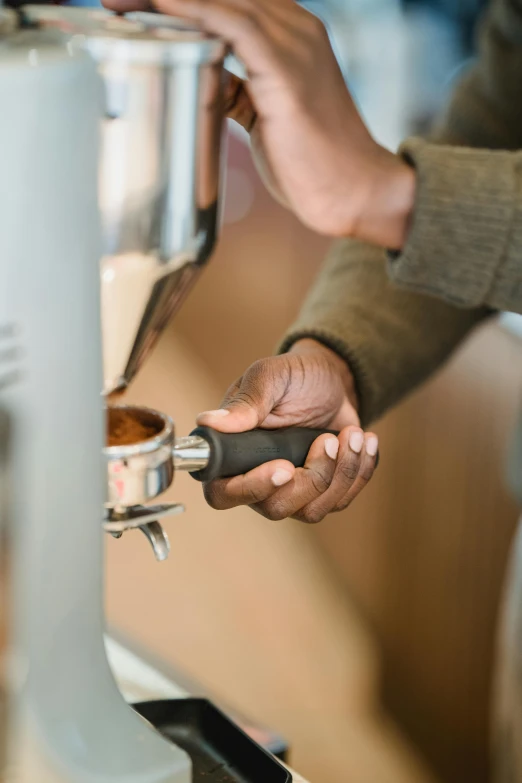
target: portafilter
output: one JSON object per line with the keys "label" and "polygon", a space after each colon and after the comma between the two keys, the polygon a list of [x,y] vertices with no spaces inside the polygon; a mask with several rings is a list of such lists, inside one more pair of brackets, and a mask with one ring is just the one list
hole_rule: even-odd
{"label": "portafilter", "polygon": [[198,482],[244,474],[260,465],[275,459],[288,460],[298,468],[304,465],[310,447],[316,438],[327,432],[339,434],[332,430],[293,427],[274,430],[259,429],[235,434],[219,432],[209,427],[198,427],[187,437],[176,438],[173,420],[163,413],[140,406],[115,405],[107,407],[107,445],[104,451],[107,465],[108,489],[107,493],[105,530],[118,537],[127,529],[140,528],[150,540],[157,558],[161,561],[168,556],[169,548],[168,539],[158,519],[183,511],[181,504],[146,505],[170,488],[176,470],[188,471]]}

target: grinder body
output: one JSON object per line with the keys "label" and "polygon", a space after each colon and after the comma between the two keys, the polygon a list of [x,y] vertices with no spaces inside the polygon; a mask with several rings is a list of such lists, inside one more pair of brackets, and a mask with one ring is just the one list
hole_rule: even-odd
{"label": "grinder body", "polygon": [[7,564],[10,625],[8,666],[3,685],[9,688],[8,716],[1,727],[7,760],[1,773],[20,783],[192,783],[191,766],[188,756],[154,731],[126,705],[113,680],[104,650],[103,565],[101,514],[107,488],[101,455],[104,442],[99,264],[102,248],[102,228],[97,201],[100,109],[103,103],[103,85],[91,56],[73,50],[57,32],[29,30],[0,42],[0,149],[2,156],[2,186],[0,190],[0,408],[9,425],[8,449],[3,426],[3,472],[9,475],[9,498],[3,492],[2,505],[9,503],[7,521]]}

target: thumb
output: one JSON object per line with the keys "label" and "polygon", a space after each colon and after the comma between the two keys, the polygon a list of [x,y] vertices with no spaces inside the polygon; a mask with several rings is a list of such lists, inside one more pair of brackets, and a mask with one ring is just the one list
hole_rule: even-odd
{"label": "thumb", "polygon": [[256,115],[246,84],[244,80],[230,73],[225,96],[225,110],[228,117],[234,120],[244,128],[248,132],[250,132],[255,121]]}
{"label": "thumb", "polygon": [[285,382],[283,377],[274,372],[270,360],[262,360],[255,363],[239,381],[230,388],[226,395],[221,409],[201,413],[197,418],[197,424],[212,427],[218,431],[234,433],[247,431],[262,426],[267,417],[284,394]]}

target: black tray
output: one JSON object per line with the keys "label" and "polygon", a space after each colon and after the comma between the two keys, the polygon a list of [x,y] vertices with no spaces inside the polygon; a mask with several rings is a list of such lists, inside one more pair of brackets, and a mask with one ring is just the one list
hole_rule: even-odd
{"label": "black tray", "polygon": [[204,699],[176,699],[144,702],[133,705],[134,709],[148,721],[164,736],[186,751],[191,758],[193,766],[193,783],[200,781],[207,783],[292,783],[292,776],[274,757],[263,749],[211,703]]}

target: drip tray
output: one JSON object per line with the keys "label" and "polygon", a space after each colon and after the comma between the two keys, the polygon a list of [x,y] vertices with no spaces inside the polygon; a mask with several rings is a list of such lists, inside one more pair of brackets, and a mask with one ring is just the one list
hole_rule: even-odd
{"label": "drip tray", "polygon": [[176,699],[137,703],[132,707],[163,735],[188,753],[193,763],[193,783],[200,781],[207,783],[292,783],[292,776],[273,756],[258,745],[217,708],[205,699]]}

